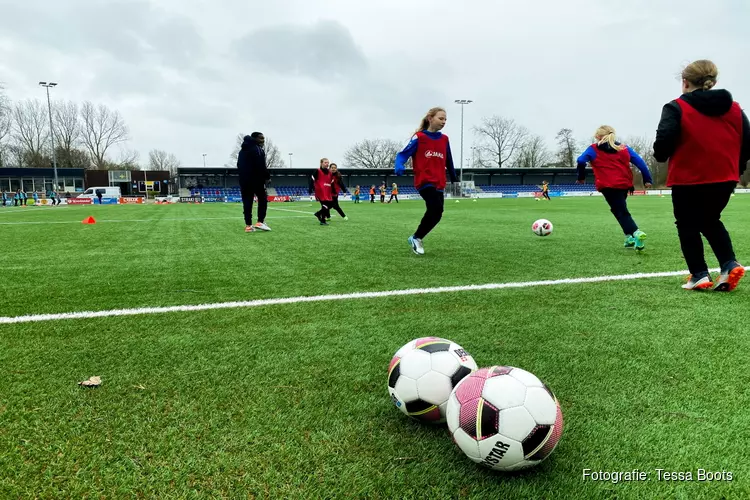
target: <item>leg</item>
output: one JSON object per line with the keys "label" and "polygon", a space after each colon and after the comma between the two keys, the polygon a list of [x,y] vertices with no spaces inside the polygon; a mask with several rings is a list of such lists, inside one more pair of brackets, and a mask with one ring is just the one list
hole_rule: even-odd
{"label": "leg", "polygon": [[702,217],[700,223],[700,231],[706,238],[723,270],[729,264],[735,263],[736,259],[731,239],[725,227],[720,219],[722,211],[727,205],[731,197],[732,192],[736,186],[732,183],[723,183],[719,184],[706,185],[704,191],[697,201],[703,203]]}
{"label": "leg", "polygon": [[702,201],[702,197],[696,196],[699,186],[673,186],[672,193],[673,210],[682,252],[691,275],[700,277],[708,274],[708,267],[705,261],[703,243],[700,232],[702,206],[697,205]]}
{"label": "leg", "polygon": [[344,218],[346,217],[345,213],[344,213],[339,204],[339,202],[338,198],[334,198],[332,206],[341,217]]}
{"label": "leg", "polygon": [[268,201],[267,192],[264,184],[260,184],[254,187],[254,193],[258,198],[258,211],[257,220],[261,223],[265,223],[265,219],[267,214]]}
{"label": "leg", "polygon": [[252,210],[254,193],[252,188],[249,182],[245,181],[240,181],[240,189],[242,200],[243,206],[243,210],[244,218],[246,226],[252,226]]}
{"label": "leg", "polygon": [[632,235],[638,230],[638,226],[637,226],[628,210],[626,201],[627,197],[627,190],[615,189],[602,189],[602,193],[610,207],[613,214],[617,220],[626,236]]}
{"label": "leg", "polygon": [[426,211],[417,230],[414,234],[414,237],[420,240],[427,236],[441,220],[444,208],[444,193],[438,191],[433,187],[429,187],[420,191],[420,194],[425,201],[426,207]]}

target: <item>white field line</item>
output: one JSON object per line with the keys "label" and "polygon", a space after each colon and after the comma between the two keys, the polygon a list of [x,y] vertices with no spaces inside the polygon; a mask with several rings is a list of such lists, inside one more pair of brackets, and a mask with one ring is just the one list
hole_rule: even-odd
{"label": "white field line", "polygon": [[[243,219],[242,215],[233,217],[220,217],[198,218],[172,218],[150,219],[125,219],[121,220],[113,219],[106,219],[96,220],[96,223],[125,222],[147,222],[170,221],[193,221],[216,220]],[[81,224],[81,221],[20,221],[18,222],[0,222],[0,225],[32,225],[55,224]],[[267,219],[309,218],[306,216],[268,216]]]}
{"label": "white field line", "polygon": [[[13,324],[78,319],[90,319],[97,318],[200,311],[223,309],[250,308],[288,304],[339,300],[370,299],[388,297],[462,292],[559,285],[594,283],[680,276],[686,276],[689,271],[671,271],[669,272],[644,273],[537,281],[498,283],[427,288],[352,293],[265,299],[204,304],[105,310],[101,311],[87,311],[51,314],[39,314],[11,317],[0,317],[0,324]],[[712,269],[716,273],[719,269]]]}
{"label": "white field line", "polygon": [[268,209],[271,210],[275,210],[289,212],[306,214],[310,215],[314,215],[316,213],[314,212],[304,211],[291,209],[287,209],[271,207],[269,205]]}

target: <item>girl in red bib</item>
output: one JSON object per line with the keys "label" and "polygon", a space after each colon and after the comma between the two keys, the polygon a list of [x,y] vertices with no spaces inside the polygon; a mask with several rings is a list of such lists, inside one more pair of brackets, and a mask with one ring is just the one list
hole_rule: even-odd
{"label": "girl in red bib", "polygon": [[442,108],[436,107],[429,110],[421,122],[419,127],[407,146],[397,154],[395,162],[395,175],[402,175],[405,170],[405,164],[411,157],[414,176],[414,186],[425,201],[426,211],[416,231],[408,240],[413,252],[418,255],[424,255],[423,240],[441,220],[444,208],[444,192],[446,185],[446,168],[452,183],[457,181],[448,137],[441,132],[445,125],[447,118],[446,111]]}
{"label": "girl in red bib", "polygon": [[[720,217],[750,159],[750,124],[746,115],[727,90],[712,90],[717,81],[718,69],[712,61],[700,60],[689,64],[682,72],[682,96],[664,106],[654,145],[654,156],[657,161],[668,162],[667,184],[672,190],[673,209],[681,248],[691,275],[683,288],[691,290],[713,289],[717,291],[732,291],[746,272],[736,259],[731,239]],[[704,255],[702,236],[708,241],[721,267],[717,283],[712,281]]]}

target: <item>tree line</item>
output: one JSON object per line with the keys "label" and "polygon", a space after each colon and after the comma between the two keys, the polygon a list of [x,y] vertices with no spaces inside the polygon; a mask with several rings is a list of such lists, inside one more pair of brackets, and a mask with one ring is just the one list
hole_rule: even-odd
{"label": "tree line", "polygon": [[[50,134],[50,111],[46,99],[27,99],[15,102],[11,101],[0,86],[0,167],[47,168],[53,166],[52,141],[54,136],[54,151],[58,167],[106,170],[133,170],[141,168],[139,152],[124,147],[130,139],[129,130],[121,114],[103,104],[96,104],[90,101],[79,103],[72,101],[52,101],[51,106],[52,131],[54,135]],[[157,149],[150,151],[147,163],[149,169],[175,171],[181,165],[175,155]],[[119,157],[113,158],[115,146],[119,146]]]}
{"label": "tree line", "polygon": [[[467,156],[464,162],[465,168],[576,168],[576,158],[593,142],[593,138],[587,141],[578,141],[572,129],[563,127],[556,135],[554,147],[550,147],[542,136],[533,133],[528,129],[511,118],[494,115],[482,119],[479,125],[472,128],[473,137],[468,141],[471,145],[464,145],[464,152]],[[404,144],[388,139],[367,139],[353,145],[346,151],[344,168],[392,168],[396,154],[403,148]],[[620,140],[631,147],[642,157],[649,167],[656,187],[666,185],[667,164],[657,162],[653,155],[654,136],[624,136]],[[632,167],[635,178],[634,182],[636,187],[643,187],[642,175],[637,168]],[[457,169],[460,163],[457,143],[453,140],[453,156]],[[750,184],[750,171],[746,171],[741,181],[742,185]]]}

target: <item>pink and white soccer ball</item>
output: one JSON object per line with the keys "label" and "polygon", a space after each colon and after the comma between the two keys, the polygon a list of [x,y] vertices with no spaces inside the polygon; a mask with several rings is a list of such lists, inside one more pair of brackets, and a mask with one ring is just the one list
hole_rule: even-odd
{"label": "pink and white soccer ball", "polygon": [[532,232],[539,236],[546,236],[550,235],[553,231],[553,224],[549,220],[545,219],[539,219],[532,224]]}
{"label": "pink and white soccer ball", "polygon": [[478,369],[460,381],[450,396],[446,410],[448,426],[455,443],[473,461],[494,470],[511,471],[533,467],[545,460],[555,449],[563,433],[563,417],[558,400],[549,388],[536,376],[519,368],[500,366]]}
{"label": "pink and white soccer ball", "polygon": [[459,345],[449,340],[436,337],[427,337],[413,340],[402,347],[396,352],[389,365],[388,374],[388,390],[393,403],[403,413],[418,420],[434,423],[445,423],[446,405],[455,386],[465,377],[478,368],[472,356]]}

